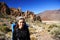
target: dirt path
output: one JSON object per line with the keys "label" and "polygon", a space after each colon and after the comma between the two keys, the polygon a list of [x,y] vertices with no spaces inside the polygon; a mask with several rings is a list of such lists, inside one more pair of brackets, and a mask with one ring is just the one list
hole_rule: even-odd
{"label": "dirt path", "polygon": [[54,40],[48,32],[45,31],[40,33],[40,38],[39,36],[38,40]]}

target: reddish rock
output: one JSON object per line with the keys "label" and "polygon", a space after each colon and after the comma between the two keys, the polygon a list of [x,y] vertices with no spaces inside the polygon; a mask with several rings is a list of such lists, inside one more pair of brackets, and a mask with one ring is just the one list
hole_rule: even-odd
{"label": "reddish rock", "polygon": [[2,2],[0,2],[0,13],[3,15],[9,14],[8,15],[10,14],[10,10],[6,3]]}
{"label": "reddish rock", "polygon": [[39,14],[38,14],[41,18],[43,21],[59,21],[60,19],[60,10],[48,10],[43,12]]}

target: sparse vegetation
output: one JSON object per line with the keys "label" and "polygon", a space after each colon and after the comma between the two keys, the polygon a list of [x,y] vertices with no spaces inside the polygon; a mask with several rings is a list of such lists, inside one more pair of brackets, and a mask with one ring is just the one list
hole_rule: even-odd
{"label": "sparse vegetation", "polygon": [[56,40],[56,38],[60,39],[60,25],[53,24],[51,25],[50,25],[48,29],[49,33],[55,37]]}
{"label": "sparse vegetation", "polygon": [[0,31],[1,31],[6,33],[12,31],[10,29],[5,26],[0,26]]}

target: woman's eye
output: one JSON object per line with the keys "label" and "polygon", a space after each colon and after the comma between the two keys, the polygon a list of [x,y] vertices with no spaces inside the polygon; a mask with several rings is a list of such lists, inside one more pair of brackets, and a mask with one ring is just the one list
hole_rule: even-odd
{"label": "woman's eye", "polygon": [[23,23],[25,22],[21,22],[19,23]]}

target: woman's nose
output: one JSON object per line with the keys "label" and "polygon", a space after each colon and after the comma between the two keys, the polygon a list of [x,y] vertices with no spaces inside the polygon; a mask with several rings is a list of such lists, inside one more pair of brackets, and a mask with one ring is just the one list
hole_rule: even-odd
{"label": "woman's nose", "polygon": [[23,25],[25,23],[20,23]]}

